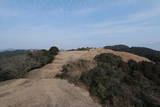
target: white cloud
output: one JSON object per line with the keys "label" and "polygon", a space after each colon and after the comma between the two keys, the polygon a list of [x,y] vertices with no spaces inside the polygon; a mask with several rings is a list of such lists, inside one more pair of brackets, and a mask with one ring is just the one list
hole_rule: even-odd
{"label": "white cloud", "polygon": [[134,21],[135,20],[136,21],[140,21],[152,18],[153,17],[160,16],[160,7],[156,7],[156,8],[151,9],[147,11],[142,12],[138,12],[134,14],[129,16],[130,19]]}
{"label": "white cloud", "polygon": [[128,24],[135,24],[140,23],[138,24],[144,23],[148,23],[151,18],[158,17],[160,16],[160,8],[158,7],[159,8],[154,8],[150,10],[141,12],[139,12],[128,15],[128,17],[121,20],[110,20],[109,22],[109,20],[102,22],[97,23],[88,25],[86,26],[93,28],[99,28],[110,27],[119,25]]}

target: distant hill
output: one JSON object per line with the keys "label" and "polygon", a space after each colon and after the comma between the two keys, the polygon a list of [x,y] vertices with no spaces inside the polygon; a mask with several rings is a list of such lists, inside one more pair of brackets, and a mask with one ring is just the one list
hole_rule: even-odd
{"label": "distant hill", "polygon": [[152,49],[159,50],[160,52],[160,42],[154,42],[156,43],[151,43],[145,44],[143,45]]}
{"label": "distant hill", "polygon": [[12,56],[21,54],[25,54],[30,52],[30,50],[6,50],[1,52],[0,53],[0,57],[8,56]]}
{"label": "distant hill", "polygon": [[106,46],[103,48],[107,49],[111,49],[117,51],[121,51],[128,52],[141,56],[145,57],[151,60],[156,62],[160,62],[160,51],[154,50],[149,48],[141,47],[129,47],[125,45],[115,45],[113,46]]}
{"label": "distant hill", "polygon": [[19,49],[7,48],[9,49],[0,49],[0,52],[9,51],[21,50]]}

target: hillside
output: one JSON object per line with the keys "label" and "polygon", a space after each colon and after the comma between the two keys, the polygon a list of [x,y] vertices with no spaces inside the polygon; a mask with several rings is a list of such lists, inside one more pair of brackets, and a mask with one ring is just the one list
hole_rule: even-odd
{"label": "hillside", "polygon": [[100,105],[94,102],[91,98],[87,90],[78,87],[74,85],[69,83],[65,80],[58,79],[54,78],[55,76],[56,75],[61,73],[60,71],[62,70],[62,66],[68,63],[68,62],[75,61],[81,59],[92,60],[93,57],[101,53],[107,52],[117,54],[123,57],[124,61],[126,61],[130,59],[132,59],[136,61],[140,61],[144,60],[149,61],[149,60],[142,57],[140,57],[127,53],[120,53],[109,50],[99,49],[94,49],[96,50],[86,51],[67,51],[61,52],[56,56],[54,61],[51,63],[39,69],[34,70],[29,72],[29,73],[25,78],[12,80],[3,82],[0,83],[0,103],[1,107],[36,107],[34,106],[42,107],[59,106],[66,107],[70,106],[71,107],[79,106],[80,107],[99,107]]}
{"label": "hillside", "polygon": [[[99,51],[104,49],[95,49],[97,50],[92,50],[92,55],[88,53],[90,52],[85,52],[89,54],[87,54],[82,55],[84,59],[76,60],[72,61],[63,66],[62,73],[55,76],[58,78],[65,79],[74,84],[75,84],[80,87],[84,85],[89,92],[92,97],[98,99],[98,102],[104,106],[105,107],[159,107],[160,105],[160,86],[159,88],[160,82],[160,74],[159,70],[160,68],[160,64],[158,63],[149,62],[143,61],[136,61],[137,58],[133,57],[131,53],[129,57],[128,57],[128,53],[124,53],[123,52],[122,57],[115,55],[115,50],[109,53],[109,50],[105,50],[106,53],[96,54],[96,53],[95,52]],[[116,53],[116,54],[120,54],[122,52],[118,53],[120,52]],[[127,62],[126,58],[129,58]],[[93,58],[95,54],[97,55]]]}

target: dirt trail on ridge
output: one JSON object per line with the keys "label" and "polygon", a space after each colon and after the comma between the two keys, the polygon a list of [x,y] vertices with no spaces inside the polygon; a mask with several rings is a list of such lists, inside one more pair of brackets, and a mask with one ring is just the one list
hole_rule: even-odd
{"label": "dirt trail on ridge", "polygon": [[0,107],[100,107],[100,105],[96,103],[90,98],[89,93],[85,90],[67,82],[66,80],[56,79],[53,77],[58,73],[60,73],[60,71],[65,63],[70,60],[74,60],[78,58],[80,58],[81,54],[77,54],[77,52],[60,52],[52,63],[45,66],[39,69],[34,70],[29,73],[24,79],[18,79],[2,82],[0,84]]}
{"label": "dirt trail on ridge", "polygon": [[[100,107],[100,105],[94,102],[89,95],[88,91],[85,90],[67,82],[66,80],[58,79],[54,78],[56,74],[61,73],[62,66],[68,62],[69,61],[75,61],[79,59],[81,59],[92,60],[95,55],[102,53],[112,53],[112,51],[100,49],[96,50],[86,51],[67,51],[61,52],[56,56],[54,61],[51,63],[39,69],[34,70],[29,72],[29,73],[26,77],[26,78],[11,80],[3,82],[0,83],[0,107]],[[149,60],[142,57],[139,57],[134,55],[122,53],[118,54],[116,51],[115,54],[122,55],[122,59],[126,60],[137,58],[134,60],[138,61],[145,60]]]}

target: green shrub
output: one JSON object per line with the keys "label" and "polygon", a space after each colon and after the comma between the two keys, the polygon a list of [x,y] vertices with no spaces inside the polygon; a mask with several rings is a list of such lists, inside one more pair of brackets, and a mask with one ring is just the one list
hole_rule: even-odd
{"label": "green shrub", "polygon": [[89,50],[94,48],[91,47],[84,47],[75,49],[67,50],[69,51],[89,51]]}
{"label": "green shrub", "polygon": [[55,47],[51,47],[49,50],[49,54],[53,55],[57,55],[59,51],[59,49],[58,48],[54,46]]}
{"label": "green shrub", "polygon": [[122,62],[121,57],[114,55],[110,53],[106,54],[106,53],[102,54],[101,54],[95,57],[94,60],[97,62],[98,66],[104,66],[102,65],[106,66],[105,65],[115,66],[119,66],[121,63]]}
{"label": "green shrub", "polygon": [[[32,52],[28,52],[27,50],[27,53],[19,54],[15,55],[15,54],[11,56],[6,56],[2,58],[1,57],[0,64],[0,81],[8,80],[13,79],[21,78],[25,76],[27,73],[33,69],[35,69],[43,66],[51,62],[54,58],[54,56],[58,53],[57,48],[56,49],[54,48],[53,50],[53,47],[50,51],[44,50],[36,50]],[[55,50],[57,51],[54,51],[54,53],[54,54],[49,53],[54,50]],[[56,52],[56,54],[55,53]]]}
{"label": "green shrub", "polygon": [[[123,62],[120,57],[110,54],[102,54],[97,56],[96,55],[95,59],[97,62],[97,67],[87,72],[82,73],[81,80],[88,87],[91,94],[91,95],[96,96],[101,99],[101,103],[109,106],[120,107],[126,107],[130,106],[139,107],[158,107],[160,104],[159,100],[160,98],[156,95],[160,94],[160,89],[155,86],[157,86],[155,81],[150,81],[150,79],[143,73],[151,73],[154,78],[155,76],[153,75],[157,75],[152,73],[152,69],[150,69],[150,65],[152,67],[158,66],[151,63],[143,62],[142,63],[144,64],[137,63],[134,61],[130,61],[127,63]],[[127,69],[126,69],[122,67],[127,67]],[[159,90],[157,91],[154,90]]]}

